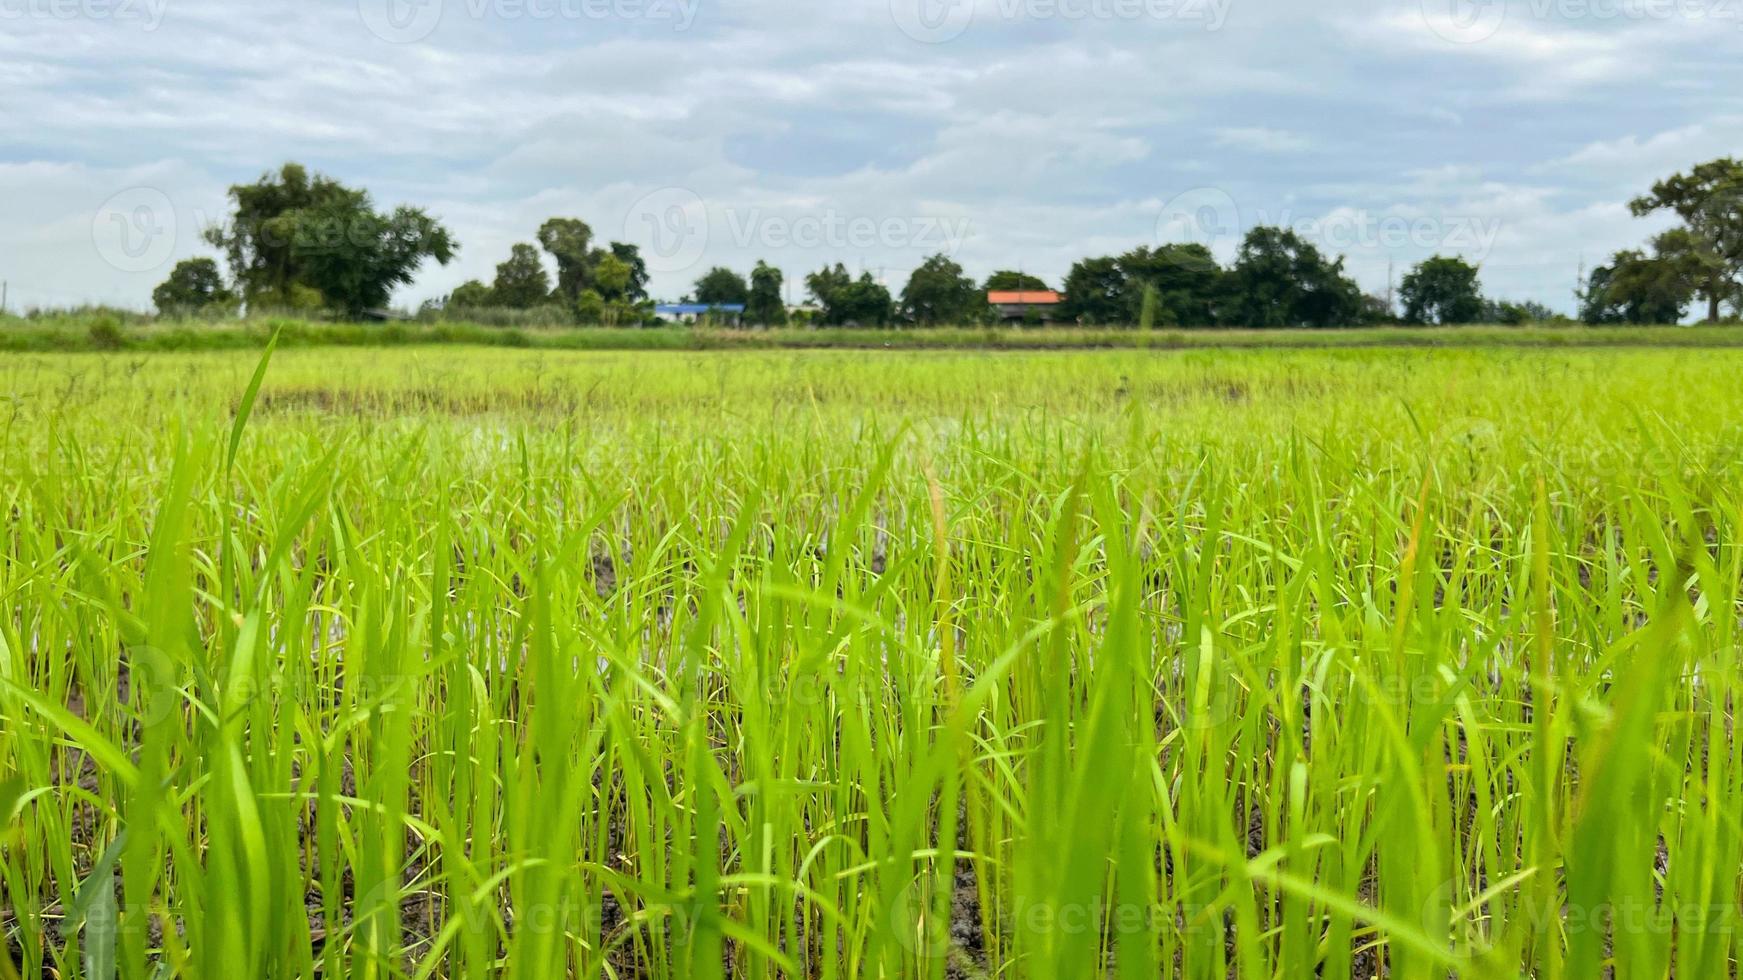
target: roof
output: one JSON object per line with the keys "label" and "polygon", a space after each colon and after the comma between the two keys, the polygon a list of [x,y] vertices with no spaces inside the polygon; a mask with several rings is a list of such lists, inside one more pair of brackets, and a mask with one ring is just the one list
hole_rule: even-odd
{"label": "roof", "polygon": [[990,291],[987,296],[987,301],[993,305],[1055,305],[1063,302],[1063,296],[1055,291]]}
{"label": "roof", "polygon": [[677,315],[700,315],[712,312],[733,313],[742,314],[746,309],[746,304],[660,304],[655,307],[656,314]]}

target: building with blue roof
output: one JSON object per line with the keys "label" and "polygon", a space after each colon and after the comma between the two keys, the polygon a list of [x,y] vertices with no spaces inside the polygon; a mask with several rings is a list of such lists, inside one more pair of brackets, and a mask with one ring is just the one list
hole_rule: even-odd
{"label": "building with blue roof", "polygon": [[705,318],[717,317],[735,324],[740,321],[747,307],[743,304],[713,304],[678,303],[656,305],[654,311],[660,319],[676,323],[694,323]]}

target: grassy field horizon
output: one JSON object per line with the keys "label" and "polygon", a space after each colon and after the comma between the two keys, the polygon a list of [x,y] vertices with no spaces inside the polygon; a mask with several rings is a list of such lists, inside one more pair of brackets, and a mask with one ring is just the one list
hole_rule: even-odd
{"label": "grassy field horizon", "polygon": [[1032,351],[597,351],[427,348],[346,350],[288,345],[274,351],[18,353],[0,359],[0,893],[0,978],[185,976],[954,978],[1237,977],[1732,977],[1743,952],[1743,742],[1734,733],[1743,604],[1743,351],[1502,347]]}
{"label": "grassy field horizon", "polygon": [[1162,327],[1146,331],[1136,327],[1018,326],[911,327],[898,329],[828,328],[733,329],[710,327],[500,327],[461,322],[342,323],[270,317],[231,321],[75,316],[0,319],[0,352],[36,352],[260,350],[276,335],[283,347],[403,347],[443,345],[561,350],[917,349],[952,350],[1045,350],[1346,347],[1743,347],[1743,325],[1596,326],[1564,325],[1375,326],[1320,329],[1265,329]]}

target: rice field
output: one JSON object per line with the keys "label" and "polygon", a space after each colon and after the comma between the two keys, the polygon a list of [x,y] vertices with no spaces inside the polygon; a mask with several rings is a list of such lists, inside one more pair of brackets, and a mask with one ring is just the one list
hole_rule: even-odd
{"label": "rice field", "polygon": [[0,977],[721,978],[1736,978],[1743,893],[1743,741],[1735,735],[1743,530],[1743,351],[1504,349],[1038,353],[804,352],[622,353],[412,347],[393,350],[7,355],[0,377]]}

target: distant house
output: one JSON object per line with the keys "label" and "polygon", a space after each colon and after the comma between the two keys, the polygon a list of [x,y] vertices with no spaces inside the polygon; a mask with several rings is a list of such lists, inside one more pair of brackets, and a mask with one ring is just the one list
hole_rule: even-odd
{"label": "distant house", "polygon": [[655,316],[664,321],[674,323],[693,323],[703,320],[719,320],[736,324],[740,321],[747,307],[743,304],[708,304],[680,303],[655,305]]}
{"label": "distant house", "polygon": [[1000,320],[1009,321],[1020,321],[1030,319],[1034,312],[1038,312],[1041,319],[1051,320],[1056,317],[1065,297],[1056,291],[1041,290],[1037,291],[990,291],[987,295],[987,302],[995,309]]}

